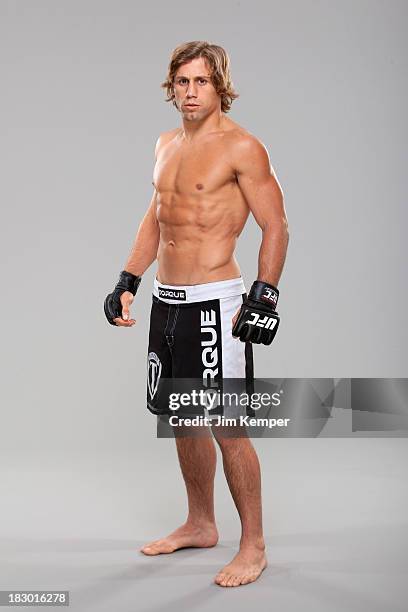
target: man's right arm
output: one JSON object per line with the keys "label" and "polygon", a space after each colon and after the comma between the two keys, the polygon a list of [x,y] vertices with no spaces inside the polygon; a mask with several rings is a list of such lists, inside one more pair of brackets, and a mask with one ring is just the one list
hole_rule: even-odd
{"label": "man's right arm", "polygon": [[140,224],[129,256],[125,265],[124,270],[138,276],[142,276],[143,274],[156,259],[159,244],[160,232],[156,214],[157,198],[157,193],[155,189],[149,207]]}
{"label": "man's right arm", "polygon": [[105,316],[110,324],[120,326],[131,326],[135,323],[135,319],[129,319],[129,309],[137,290],[144,272],[153,262],[156,258],[158,249],[160,233],[156,213],[156,190],[155,190],[149,206],[139,226],[130,255],[129,256],[124,269],[120,274],[119,280],[113,291],[105,299],[104,306]]}
{"label": "man's right arm", "polygon": [[[156,260],[159,243],[160,232],[156,214],[157,204],[157,192],[155,188],[147,211],[140,224],[129,256],[125,265],[125,270],[137,276],[141,276],[150,266]],[[159,136],[156,143],[155,150],[155,160],[157,160],[160,149],[167,139],[167,133]]]}
{"label": "man's right arm", "polygon": [[[155,188],[149,206],[139,226],[131,251],[124,268],[120,274],[119,280],[114,289],[105,299],[104,306],[105,315],[110,324],[121,326],[131,326],[135,323],[135,319],[129,319],[129,308],[137,291],[142,275],[152,263],[156,260],[160,237],[160,230],[156,214],[157,204],[157,192]],[[156,160],[164,139],[162,134],[156,142],[155,155]]]}

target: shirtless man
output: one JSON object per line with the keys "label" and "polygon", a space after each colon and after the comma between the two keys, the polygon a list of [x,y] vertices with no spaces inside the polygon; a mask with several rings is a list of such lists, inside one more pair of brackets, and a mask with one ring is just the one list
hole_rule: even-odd
{"label": "shirtless man", "polygon": [[[105,299],[105,312],[110,324],[131,328],[135,323],[129,311],[143,273],[157,259],[158,267],[154,285],[149,344],[148,407],[154,414],[166,414],[157,399],[161,376],[186,377],[203,375],[203,366],[207,372],[222,370],[224,376],[251,376],[252,343],[271,344],[279,319],[275,310],[278,294],[277,287],[283,267],[288,243],[288,231],[282,191],[270,164],[266,149],[259,140],[226,116],[236,95],[231,84],[228,55],[220,46],[196,41],[176,47],[170,61],[167,80],[162,86],[167,88],[168,98],[181,113],[182,127],[161,134],[156,144],[153,198],[139,227],[130,255],[114,291]],[[248,437],[223,437],[217,435],[212,431],[222,453],[225,476],[241,520],[242,530],[238,554],[215,576],[215,583],[221,586],[237,586],[255,581],[267,565],[262,523],[260,466],[256,452]],[[188,515],[184,524],[165,538],[149,543],[140,550],[146,555],[168,554],[185,547],[213,547],[218,541],[213,499],[216,452],[212,433],[206,436],[176,437],[178,456],[187,491]],[[234,255],[236,242],[251,211],[262,231],[257,278],[247,299],[239,267]],[[203,337],[210,340],[206,343],[199,340],[204,326],[213,324],[213,329]],[[257,91],[256,105],[268,103]],[[205,349],[214,337],[218,346]],[[254,321],[263,322],[257,327]]]}

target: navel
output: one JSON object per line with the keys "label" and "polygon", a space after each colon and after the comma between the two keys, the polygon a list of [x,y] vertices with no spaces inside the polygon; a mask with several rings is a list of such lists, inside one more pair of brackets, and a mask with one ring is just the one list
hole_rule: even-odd
{"label": "navel", "polygon": [[200,183],[198,183],[197,185],[196,183],[196,188],[199,190],[201,190],[205,187]]}

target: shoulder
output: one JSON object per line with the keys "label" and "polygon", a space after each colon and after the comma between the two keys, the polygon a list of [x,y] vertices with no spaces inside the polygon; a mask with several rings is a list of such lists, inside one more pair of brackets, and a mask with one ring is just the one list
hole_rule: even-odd
{"label": "shoulder", "polygon": [[161,149],[172,140],[180,133],[181,133],[181,128],[174,128],[174,129],[164,132],[161,133],[158,138],[156,142],[155,149],[155,157],[157,158],[158,155]]}
{"label": "shoulder", "polygon": [[268,152],[266,147],[261,140],[248,131],[241,127],[230,131],[228,138],[230,146],[230,155],[231,161],[237,170],[248,165],[259,166],[266,168],[270,168],[270,161]]}
{"label": "shoulder", "polygon": [[268,159],[268,152],[262,141],[245,128],[229,118],[225,118],[225,132],[224,130],[225,139],[229,146],[230,152],[234,158],[246,157],[248,156],[263,159]]}
{"label": "shoulder", "polygon": [[235,127],[228,132],[229,138],[233,149],[239,153],[243,154],[268,155],[266,147],[261,140],[244,128],[236,124],[237,127]]}

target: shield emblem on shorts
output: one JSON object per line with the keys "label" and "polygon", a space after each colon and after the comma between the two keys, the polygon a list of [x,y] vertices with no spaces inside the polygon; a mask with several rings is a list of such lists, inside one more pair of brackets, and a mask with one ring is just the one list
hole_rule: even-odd
{"label": "shield emblem on shorts", "polygon": [[156,353],[150,352],[148,356],[148,363],[147,382],[150,398],[153,399],[157,391],[158,386],[162,369],[162,365],[160,360]]}

